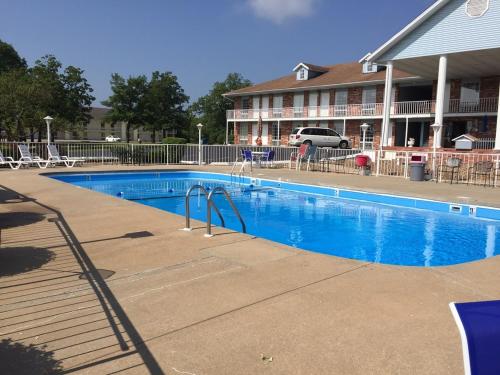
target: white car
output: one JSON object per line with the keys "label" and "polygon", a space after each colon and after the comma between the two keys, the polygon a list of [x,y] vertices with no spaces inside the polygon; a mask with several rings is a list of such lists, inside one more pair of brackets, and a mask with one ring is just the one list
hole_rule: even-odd
{"label": "white car", "polygon": [[290,135],[289,142],[289,146],[299,146],[302,144],[314,145],[320,147],[337,147],[343,149],[351,148],[350,138],[340,135],[332,129],[313,127],[301,127],[293,130],[292,134]]}
{"label": "white car", "polygon": [[115,137],[112,135],[110,135],[105,138],[106,143],[107,142],[116,142],[120,141],[120,138],[119,137]]}

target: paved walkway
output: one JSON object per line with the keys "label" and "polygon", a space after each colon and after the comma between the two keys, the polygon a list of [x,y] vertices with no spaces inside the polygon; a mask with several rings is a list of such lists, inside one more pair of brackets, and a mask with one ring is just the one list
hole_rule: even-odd
{"label": "paved walkway", "polygon": [[[459,335],[448,308],[449,301],[469,301],[500,298],[500,257],[463,265],[430,269],[386,266],[310,253],[249,236],[219,229],[215,238],[205,239],[201,222],[193,232],[182,232],[183,218],[155,209],[72,186],[39,175],[39,170],[0,171],[0,354],[11,360],[0,359],[0,373],[8,373],[4,366],[22,363],[23,369],[59,369],[60,373],[109,374],[113,373],[218,374],[456,374],[463,372]],[[500,206],[500,194],[494,189],[426,183],[418,184],[391,178],[371,178],[279,170],[256,170],[254,175],[340,186],[431,197],[445,200],[479,202]],[[89,168],[93,171],[125,168]],[[113,274],[99,273],[97,269],[110,270]],[[220,172],[226,168],[211,168]]]}

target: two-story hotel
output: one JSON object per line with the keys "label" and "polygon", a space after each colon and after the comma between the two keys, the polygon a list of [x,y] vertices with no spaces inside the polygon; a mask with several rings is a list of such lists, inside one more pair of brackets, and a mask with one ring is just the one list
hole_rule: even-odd
{"label": "two-story hotel", "polygon": [[262,144],[267,145],[286,145],[293,129],[301,126],[327,127],[351,138],[355,147],[359,146],[362,136],[361,123],[372,125],[367,133],[367,144],[376,147],[383,146],[387,148],[421,147],[454,148],[454,138],[464,134],[475,136],[475,149],[500,149],[499,93],[500,77],[500,0],[439,0],[394,37],[374,52],[366,55],[358,62],[326,66],[319,66],[303,62],[296,65],[290,75],[228,93],[227,97],[234,101],[234,110],[227,112],[227,124],[234,124],[234,142],[238,144],[256,144],[260,121],[262,125]]}

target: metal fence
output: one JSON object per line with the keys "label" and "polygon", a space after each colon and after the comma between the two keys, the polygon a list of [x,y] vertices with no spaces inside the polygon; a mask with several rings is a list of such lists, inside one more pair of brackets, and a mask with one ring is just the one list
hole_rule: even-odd
{"label": "metal fence", "polygon": [[[370,157],[371,175],[389,176],[409,178],[413,156],[422,156],[425,163],[426,178],[434,179],[439,175],[439,182],[450,181],[449,165],[451,159],[459,160],[459,166],[454,169],[454,182],[467,183],[478,183],[477,177],[482,178],[487,185],[500,186],[500,153],[481,153],[406,151],[391,151],[367,150],[363,152],[357,149],[348,150],[327,148],[319,148],[315,156],[311,158],[311,169],[332,171],[342,173],[360,173],[356,161],[356,155],[363,153]],[[172,165],[181,164],[199,164],[199,145],[192,144],[184,145],[105,143],[61,143],[55,143],[61,156],[83,159],[86,164]],[[297,147],[232,145],[203,145],[201,155],[202,164],[223,165],[233,165],[241,155],[242,150],[250,150],[254,152],[275,151],[274,167],[289,168],[292,154],[297,153]],[[21,159],[16,142],[1,142],[0,149],[4,156],[9,156],[16,160]],[[47,144],[35,142],[27,144],[33,156],[38,156],[43,159],[48,159]],[[484,169],[486,166],[487,171],[482,170],[477,174],[479,168]],[[329,168],[324,168],[326,160]]]}

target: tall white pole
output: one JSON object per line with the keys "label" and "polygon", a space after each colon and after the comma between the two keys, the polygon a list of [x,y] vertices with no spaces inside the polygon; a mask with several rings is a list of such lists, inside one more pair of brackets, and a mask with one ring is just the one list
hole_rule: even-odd
{"label": "tall white pole", "polygon": [[363,129],[363,136],[362,149],[363,153],[365,151],[366,133],[366,129]]}
{"label": "tall white pole", "polygon": [[199,133],[199,164],[201,167],[202,163],[202,146],[201,131],[201,127],[198,127]]}
{"label": "tall white pole", "polygon": [[499,89],[498,108],[497,119],[496,130],[495,145],[494,149],[496,150],[500,150],[500,86],[499,84]]}
{"label": "tall white pole", "polygon": [[51,123],[47,122],[47,144],[50,145],[50,135],[51,137],[50,128],[50,124]]}
{"label": "tall white pole", "polygon": [[381,146],[388,146],[388,139],[390,116],[392,97],[393,70],[393,61],[388,61],[386,70],[385,89],[384,94],[383,113],[383,117],[381,133]]}
{"label": "tall white pole", "polygon": [[446,84],[447,68],[447,55],[442,55],[439,59],[439,67],[437,87],[436,102],[436,106],[435,123],[441,126],[435,130],[437,130],[434,135],[434,142],[435,148],[442,148],[442,135],[444,112],[444,105]]}

